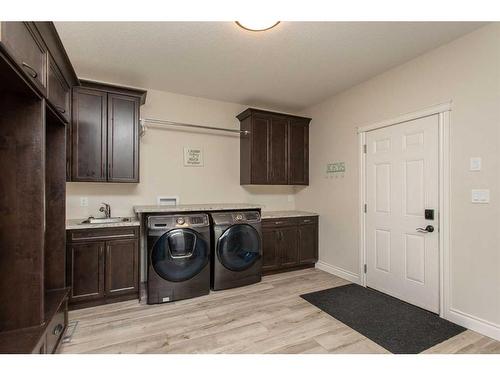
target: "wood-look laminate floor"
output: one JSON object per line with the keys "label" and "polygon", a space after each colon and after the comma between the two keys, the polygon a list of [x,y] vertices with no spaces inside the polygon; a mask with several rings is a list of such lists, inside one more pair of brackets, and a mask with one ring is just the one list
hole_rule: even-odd
{"label": "wood-look laminate floor", "polygon": [[[347,284],[345,280],[316,269],[309,269],[264,277],[261,283],[245,287],[217,292],[199,298],[158,305],[146,305],[130,301],[73,311],[69,315],[70,321],[79,321],[71,342],[61,346],[61,353],[388,353],[385,349],[299,297],[301,294]],[[467,331],[427,350],[428,353],[500,353],[500,343],[472,331]]]}

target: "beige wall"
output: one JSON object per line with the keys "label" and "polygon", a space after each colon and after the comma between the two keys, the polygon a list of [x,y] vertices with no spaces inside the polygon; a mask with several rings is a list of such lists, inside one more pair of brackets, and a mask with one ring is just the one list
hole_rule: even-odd
{"label": "beige wall", "polygon": [[[451,309],[480,319],[497,334],[500,330],[500,73],[500,23],[488,25],[459,39],[388,71],[308,109],[305,113],[313,118],[310,128],[310,186],[297,194],[296,201],[297,209],[315,210],[320,213],[320,260],[334,267],[359,275],[358,151],[356,127],[415,111],[440,103],[452,100],[450,140],[451,157]],[[347,170],[344,178],[325,179],[326,162],[345,161]],[[491,192],[491,203],[486,205],[471,204],[470,197],[472,188],[489,188]],[[472,155],[482,157],[483,169],[479,172],[469,172],[469,159]]]}
{"label": "beige wall", "polygon": [[[180,204],[205,203],[254,203],[263,204],[266,209],[294,209],[294,187],[242,187],[239,183],[239,137],[230,133],[184,130],[180,128],[169,130],[162,130],[150,128],[141,140],[140,163],[140,184],[77,183],[67,183],[67,218],[83,218],[98,214],[98,209],[101,202],[111,203],[113,216],[126,216],[133,215],[132,206],[142,204],[156,204],[156,196],[180,196]],[[240,126],[235,116],[247,107],[243,105],[186,96],[148,89],[147,102],[141,109],[141,116],[175,121],[236,129]],[[204,167],[183,167],[183,150],[185,146],[201,147],[204,151]],[[89,197],[89,207],[80,207],[80,197]]]}

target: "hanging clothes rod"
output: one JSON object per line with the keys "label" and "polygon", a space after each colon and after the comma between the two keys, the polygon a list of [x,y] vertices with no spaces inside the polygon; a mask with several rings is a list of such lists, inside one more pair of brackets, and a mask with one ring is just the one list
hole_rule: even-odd
{"label": "hanging clothes rod", "polygon": [[209,126],[200,125],[184,123],[165,120],[154,119],[150,118],[144,118],[140,119],[141,131],[141,136],[144,135],[148,127],[161,128],[164,126],[176,126],[192,128],[204,129],[220,131],[235,133],[246,135],[250,134],[250,132],[246,130],[242,130],[222,128]]}

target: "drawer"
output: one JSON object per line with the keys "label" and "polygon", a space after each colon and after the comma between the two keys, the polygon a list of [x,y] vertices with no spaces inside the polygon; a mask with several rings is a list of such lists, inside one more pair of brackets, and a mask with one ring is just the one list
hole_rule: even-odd
{"label": "drawer", "polygon": [[45,347],[45,351],[48,355],[54,353],[61,338],[66,328],[66,321],[67,323],[66,314],[66,302],[62,303],[59,309],[47,327],[46,334]]}
{"label": "drawer", "polygon": [[86,241],[100,241],[108,239],[121,239],[134,238],[138,237],[138,227],[119,227],[117,228],[100,228],[92,229],[72,230],[68,231],[68,238],[67,238],[69,242]]}
{"label": "drawer", "polygon": [[1,41],[4,45],[11,56],[18,63],[29,78],[41,90],[44,95],[46,94],[47,78],[47,50],[34,26],[28,23],[22,22],[2,22],[1,27]]}
{"label": "drawer", "polygon": [[316,216],[312,216],[308,217],[302,217],[298,218],[298,223],[299,225],[308,224],[317,224],[318,222],[318,217]]}
{"label": "drawer", "polygon": [[268,228],[276,227],[291,226],[297,225],[297,218],[274,218],[272,219],[263,219],[262,222],[262,226]]}
{"label": "drawer", "polygon": [[70,108],[69,110],[70,96],[70,88],[64,78],[59,69],[53,60],[49,54],[48,84],[48,100],[59,114],[69,122],[69,116]]}

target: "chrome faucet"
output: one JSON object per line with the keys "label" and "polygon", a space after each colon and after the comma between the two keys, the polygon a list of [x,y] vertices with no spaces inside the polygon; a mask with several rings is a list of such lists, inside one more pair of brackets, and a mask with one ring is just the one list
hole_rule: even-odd
{"label": "chrome faucet", "polygon": [[110,205],[106,203],[102,203],[103,207],[102,205],[99,210],[100,212],[104,212],[105,216],[105,218],[110,218],[111,216],[111,207]]}

